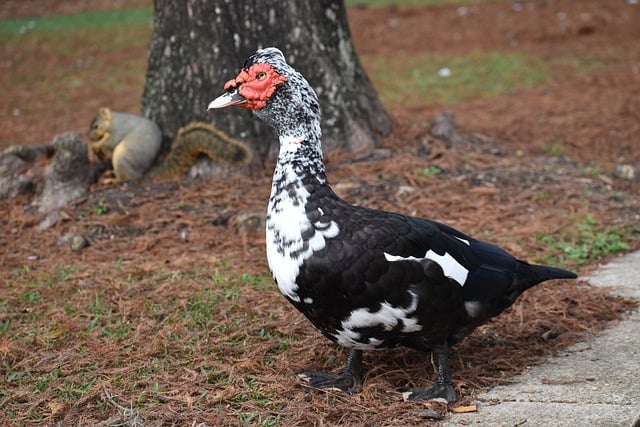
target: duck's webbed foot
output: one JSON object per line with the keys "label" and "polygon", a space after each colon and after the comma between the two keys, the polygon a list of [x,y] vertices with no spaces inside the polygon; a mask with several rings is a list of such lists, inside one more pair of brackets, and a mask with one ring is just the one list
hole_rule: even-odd
{"label": "duck's webbed foot", "polygon": [[362,388],[362,368],[361,364],[362,358],[362,350],[352,349],[349,355],[345,369],[341,374],[336,374],[321,372],[296,372],[296,376],[307,382],[309,386],[321,389],[335,389],[346,392],[350,394],[359,393]]}
{"label": "duck's webbed foot", "polygon": [[434,346],[433,353],[436,357],[438,368],[438,379],[435,385],[430,388],[413,388],[401,387],[396,390],[405,394],[405,399],[414,401],[423,400],[429,400],[439,398],[443,398],[449,403],[453,403],[457,401],[458,397],[451,380],[451,370],[448,358],[448,346],[445,344]]}

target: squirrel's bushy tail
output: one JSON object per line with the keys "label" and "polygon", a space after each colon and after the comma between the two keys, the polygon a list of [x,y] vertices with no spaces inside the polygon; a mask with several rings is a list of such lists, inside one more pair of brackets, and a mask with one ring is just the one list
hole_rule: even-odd
{"label": "squirrel's bushy tail", "polygon": [[152,177],[171,177],[180,175],[187,172],[200,155],[204,155],[217,162],[236,165],[247,165],[251,160],[252,156],[251,151],[247,145],[231,137],[208,123],[200,122],[192,122],[179,130],[170,152],[165,159],[150,170],[148,175]]}

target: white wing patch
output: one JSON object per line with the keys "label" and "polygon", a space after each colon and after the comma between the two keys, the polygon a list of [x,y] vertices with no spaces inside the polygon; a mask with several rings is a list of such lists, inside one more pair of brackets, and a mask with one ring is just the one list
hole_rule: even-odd
{"label": "white wing patch", "polygon": [[412,261],[419,262],[425,259],[429,259],[437,263],[442,269],[445,276],[451,278],[457,282],[463,287],[470,271],[467,269],[448,253],[445,252],[444,255],[439,255],[432,250],[428,250],[423,258],[419,258],[411,256],[409,257],[403,257],[386,253],[384,254],[387,261],[391,262],[404,261]]}
{"label": "white wing patch", "polygon": [[338,344],[350,348],[365,350],[377,348],[383,341],[374,337],[368,337],[368,343],[362,342],[360,333],[358,329],[362,328],[382,326],[384,330],[389,331],[397,327],[401,321],[402,325],[401,333],[407,333],[416,332],[422,330],[422,326],[418,324],[418,319],[414,317],[418,304],[418,296],[413,292],[409,292],[412,298],[411,302],[408,307],[395,307],[387,302],[382,303],[379,310],[373,312],[367,308],[360,308],[352,311],[349,317],[341,322],[341,329],[333,334]]}

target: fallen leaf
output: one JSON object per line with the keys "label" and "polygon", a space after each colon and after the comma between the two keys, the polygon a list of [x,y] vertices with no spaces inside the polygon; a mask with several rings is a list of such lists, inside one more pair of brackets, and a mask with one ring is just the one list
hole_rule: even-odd
{"label": "fallen leaf", "polygon": [[455,413],[462,413],[477,412],[477,407],[476,403],[471,405],[465,406],[451,407],[450,410]]}

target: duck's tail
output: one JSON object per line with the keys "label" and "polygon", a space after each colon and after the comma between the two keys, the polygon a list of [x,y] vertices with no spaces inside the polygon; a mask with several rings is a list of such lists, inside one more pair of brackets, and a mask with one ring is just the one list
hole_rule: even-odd
{"label": "duck's tail", "polygon": [[541,265],[532,265],[522,262],[521,263],[517,275],[517,287],[520,293],[531,287],[548,280],[557,279],[574,279],[578,277],[576,273],[564,269]]}

